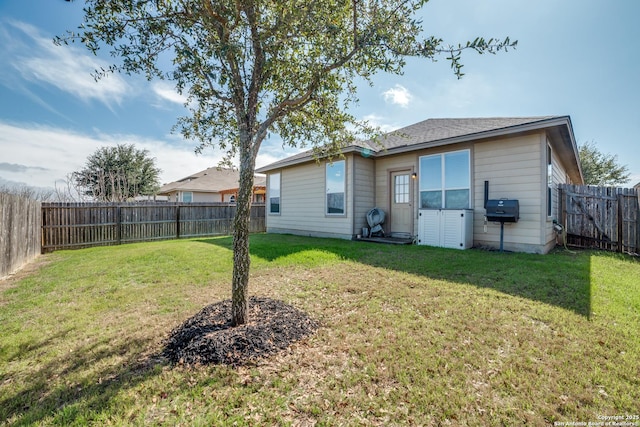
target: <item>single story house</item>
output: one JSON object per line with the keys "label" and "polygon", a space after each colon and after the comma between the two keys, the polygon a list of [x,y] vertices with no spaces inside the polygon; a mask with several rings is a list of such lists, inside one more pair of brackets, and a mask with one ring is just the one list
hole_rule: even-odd
{"label": "single story house", "polygon": [[[213,167],[188,176],[177,181],[166,184],[161,187],[157,194],[161,196],[167,196],[169,202],[182,202],[186,203],[195,202],[225,202],[234,203],[237,196],[239,184],[239,170]],[[256,174],[254,178],[253,199],[253,203],[264,203],[266,190],[265,185],[265,176]]]}
{"label": "single story house", "polygon": [[[546,254],[556,243],[554,220],[560,220],[557,186],[562,183],[583,184],[583,179],[570,116],[537,117],[429,119],[384,135],[376,142],[360,142],[342,149],[344,157],[331,161],[314,158],[311,151],[289,157],[258,169],[267,175],[267,232],[353,239],[366,232],[368,212],[375,206],[385,212],[384,235],[412,237],[419,243],[463,248],[472,247],[499,247],[501,236],[501,223],[486,221],[485,192],[489,199],[514,199],[518,201],[519,217],[517,222],[504,223],[503,236],[504,250]],[[461,239],[465,242],[450,244],[449,240]]]}

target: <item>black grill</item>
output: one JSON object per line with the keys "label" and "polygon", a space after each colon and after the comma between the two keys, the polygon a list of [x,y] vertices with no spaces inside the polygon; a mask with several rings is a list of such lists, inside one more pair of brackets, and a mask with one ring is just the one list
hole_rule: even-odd
{"label": "black grill", "polygon": [[509,199],[490,200],[492,199],[486,201],[486,215],[487,221],[494,222],[518,222],[519,216],[519,200]]}

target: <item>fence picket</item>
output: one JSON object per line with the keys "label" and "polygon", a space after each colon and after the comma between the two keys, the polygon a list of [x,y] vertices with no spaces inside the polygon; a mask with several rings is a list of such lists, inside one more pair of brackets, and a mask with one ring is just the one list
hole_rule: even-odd
{"label": "fence picket", "polygon": [[[175,238],[220,235],[232,234],[232,219],[235,214],[236,206],[224,203],[192,203],[188,204],[172,203],[120,204],[96,203],[42,203],[42,253],[61,249],[82,248],[97,246]],[[250,229],[252,233],[265,231],[265,204],[256,204],[251,207]]]}
{"label": "fence picket", "polygon": [[563,222],[567,235],[567,244],[587,248],[595,248],[636,254],[640,252],[640,210],[639,206],[640,196],[637,190],[626,188],[583,186],[563,184],[559,186],[561,192],[563,211]]}
{"label": "fence picket", "polygon": [[0,278],[13,273],[40,253],[41,241],[42,237],[40,227],[43,220],[41,216],[41,203],[37,201],[15,195],[0,192]]}

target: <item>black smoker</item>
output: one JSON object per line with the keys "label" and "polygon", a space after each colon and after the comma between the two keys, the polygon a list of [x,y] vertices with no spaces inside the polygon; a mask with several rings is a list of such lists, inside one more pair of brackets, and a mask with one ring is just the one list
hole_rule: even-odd
{"label": "black smoker", "polygon": [[503,252],[504,222],[516,223],[519,218],[519,204],[518,200],[508,199],[500,199],[498,200],[487,200],[486,209],[486,215],[487,221],[496,222],[500,222],[500,252]]}
{"label": "black smoker", "polygon": [[487,221],[496,222],[500,222],[500,252],[503,252],[504,222],[508,222],[513,223],[518,222],[519,216],[519,204],[518,200],[510,199],[488,199],[488,181],[485,181],[485,201],[486,217]]}

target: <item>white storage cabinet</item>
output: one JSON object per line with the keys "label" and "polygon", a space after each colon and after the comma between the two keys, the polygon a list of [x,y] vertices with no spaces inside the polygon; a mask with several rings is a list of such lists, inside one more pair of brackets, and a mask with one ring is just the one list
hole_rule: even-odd
{"label": "white storage cabinet", "polygon": [[420,209],[418,220],[418,244],[450,248],[463,249],[467,249],[473,247],[473,210],[469,209]]}

